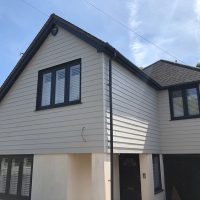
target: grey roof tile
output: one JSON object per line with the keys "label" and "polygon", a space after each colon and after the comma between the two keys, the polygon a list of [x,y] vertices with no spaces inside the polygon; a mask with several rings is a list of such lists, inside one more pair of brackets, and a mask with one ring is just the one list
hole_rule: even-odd
{"label": "grey roof tile", "polygon": [[158,83],[163,87],[173,86],[174,85],[188,83],[193,82],[200,81],[200,69],[193,67],[177,63],[169,61],[164,60],[160,60],[150,65],[144,69],[144,72]]}

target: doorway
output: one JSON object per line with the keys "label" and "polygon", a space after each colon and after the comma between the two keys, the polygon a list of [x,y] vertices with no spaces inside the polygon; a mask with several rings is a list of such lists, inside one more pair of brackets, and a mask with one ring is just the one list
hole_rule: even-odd
{"label": "doorway", "polygon": [[120,180],[120,200],[141,200],[141,187],[140,176],[140,172],[139,155],[135,154],[122,154],[119,156],[119,160]]}

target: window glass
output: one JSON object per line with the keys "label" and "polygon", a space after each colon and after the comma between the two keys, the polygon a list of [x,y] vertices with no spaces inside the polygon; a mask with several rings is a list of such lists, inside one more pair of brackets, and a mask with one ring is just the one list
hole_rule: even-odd
{"label": "window glass", "polygon": [[8,164],[8,160],[7,158],[3,158],[1,161],[0,170],[0,193],[5,193],[6,185],[7,176]]}
{"label": "window glass", "polygon": [[199,107],[198,102],[197,89],[195,88],[191,88],[186,90],[187,96],[188,112],[189,115],[198,115],[199,113]]}
{"label": "window glass", "polygon": [[20,163],[18,159],[12,159],[11,172],[10,187],[9,193],[15,195],[17,194],[18,176],[19,176],[19,163]]}
{"label": "window glass", "polygon": [[50,73],[45,74],[43,76],[42,93],[42,97],[41,106],[45,106],[50,105],[51,93],[51,84],[52,74]]}
{"label": "window glass", "polygon": [[70,105],[71,102],[75,103],[79,103],[80,98],[80,94],[81,88],[80,90],[81,69],[80,62],[79,60],[75,60],[68,63],[63,64],[43,70],[39,72],[39,75],[38,88],[36,109],[38,110],[42,109],[46,109],[63,106],[66,105]]}
{"label": "window glass", "polygon": [[173,107],[174,117],[179,117],[184,116],[183,102],[182,91],[180,90],[176,90],[178,91],[173,91],[172,93],[173,103]]}
{"label": "window glass", "polygon": [[161,178],[160,169],[160,160],[159,155],[153,155],[153,167],[154,183],[154,187],[155,191],[161,190],[162,188]]}
{"label": "window glass", "polygon": [[23,167],[22,180],[22,184],[21,195],[24,196],[29,196],[30,194],[31,178],[32,159],[30,158],[24,158]]}
{"label": "window glass", "polygon": [[76,66],[72,66],[70,69],[70,88],[69,101],[73,101],[81,99],[80,98],[80,65],[74,65]]}
{"label": "window glass", "polygon": [[56,104],[61,103],[65,102],[64,101],[64,97],[65,83],[65,69],[60,70],[56,71],[56,82],[55,97],[55,102]]}

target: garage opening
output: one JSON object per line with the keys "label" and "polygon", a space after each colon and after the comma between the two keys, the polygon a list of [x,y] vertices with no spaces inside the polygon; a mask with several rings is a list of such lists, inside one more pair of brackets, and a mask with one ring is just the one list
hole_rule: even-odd
{"label": "garage opening", "polygon": [[165,174],[166,196],[166,200],[199,200],[200,198],[200,155],[164,155],[164,168]]}

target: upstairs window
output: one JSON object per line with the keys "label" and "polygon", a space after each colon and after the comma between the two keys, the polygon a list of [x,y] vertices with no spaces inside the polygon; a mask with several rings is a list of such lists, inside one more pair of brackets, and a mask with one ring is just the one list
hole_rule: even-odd
{"label": "upstairs window", "polygon": [[158,193],[162,191],[162,184],[161,177],[160,162],[160,158],[159,154],[154,154],[153,156],[152,154],[153,168],[154,184],[154,193]]}
{"label": "upstairs window", "polygon": [[56,107],[80,103],[81,93],[81,60],[79,59],[74,61],[73,61],[56,66],[46,69],[40,71],[38,77],[38,84],[37,101],[36,110],[45,109]]}
{"label": "upstairs window", "polygon": [[3,200],[11,199],[14,200],[30,200],[31,198],[31,190],[32,176],[33,160],[33,156],[29,155],[21,156],[23,155],[9,156],[0,156],[0,199]]}
{"label": "upstairs window", "polygon": [[199,92],[199,88],[198,86],[194,86],[192,87],[186,87],[178,89],[171,90],[169,91],[170,103],[171,119],[185,119],[189,118],[200,117],[199,98],[200,100]]}

